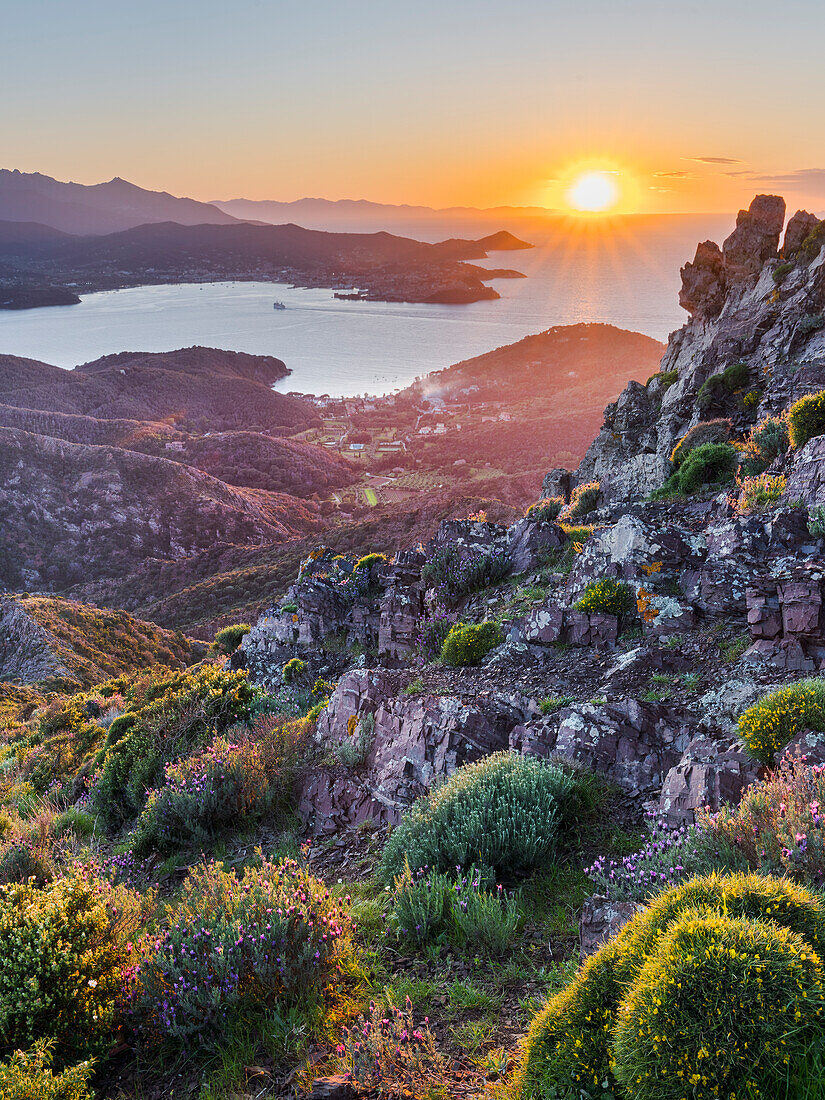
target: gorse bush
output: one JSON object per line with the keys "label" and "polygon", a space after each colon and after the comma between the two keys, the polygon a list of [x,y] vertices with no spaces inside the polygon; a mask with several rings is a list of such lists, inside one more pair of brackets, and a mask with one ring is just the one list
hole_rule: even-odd
{"label": "gorse bush", "polygon": [[802,398],[793,404],[788,412],[789,437],[791,445],[796,449],[803,447],[810,439],[822,435],[825,431],[825,390]]}
{"label": "gorse bush", "polygon": [[333,898],[325,886],[291,860],[276,864],[263,861],[259,867],[246,869],[241,877],[215,863],[199,866],[188,875],[172,926],[164,931],[155,949],[145,955],[136,975],[132,1006],[135,1024],[148,1040],[172,1040],[193,1047],[210,1047],[221,1041],[229,1015],[297,1005],[312,995],[320,996],[336,978],[344,954],[348,952],[350,927],[346,902]]}
{"label": "gorse bush", "polygon": [[218,631],[215,636],[213,646],[216,652],[225,655],[230,655],[238,648],[244,636],[250,632],[251,628],[249,624],[241,623],[228,626]]}
{"label": "gorse bush", "polygon": [[235,722],[249,717],[253,690],[244,671],[229,671],[212,664],[205,664],[197,669],[158,680],[151,678],[137,682],[131,690],[130,705],[139,718],[116,742],[105,749],[99,778],[92,792],[93,804],[110,826],[116,826],[135,817],[143,809],[147,791],[159,783],[165,764],[185,756],[208,743],[216,734],[224,731]]}
{"label": "gorse bush", "polygon": [[728,440],[731,430],[731,421],[727,419],[718,419],[709,421],[703,421],[689,429],[676,445],[669,457],[671,462],[676,469],[680,467],[689,454],[698,447],[707,443],[722,443]]}
{"label": "gorse bush", "polygon": [[113,886],[90,871],[76,868],[54,883],[40,888],[30,885],[0,886],[0,1044],[4,1052],[28,1046],[39,1039],[53,1038],[62,1057],[72,1052],[85,1056],[108,1048],[124,987],[124,971],[137,960],[134,944],[147,906],[153,901],[150,893],[143,898],[124,887]]}
{"label": "gorse bush", "polygon": [[268,807],[270,794],[261,755],[256,744],[248,739],[236,740],[218,736],[209,747],[181,761],[166,766],[163,786],[149,794],[145,807],[138,820],[133,838],[133,850],[140,856],[152,850],[165,853],[188,847],[206,849],[227,829],[242,827],[260,819]]}
{"label": "gorse bush", "polygon": [[746,477],[738,480],[737,484],[739,492],[736,504],[736,509],[739,514],[749,514],[767,510],[778,502],[787,485],[787,478],[780,475],[762,474],[756,477]]}
{"label": "gorse bush", "polygon": [[546,497],[528,507],[525,513],[525,518],[535,522],[552,522],[556,520],[565,506],[565,500],[561,497]]}
{"label": "gorse bush", "polygon": [[285,684],[290,685],[296,684],[305,679],[307,672],[307,663],[300,658],[294,657],[285,664],[282,673],[282,677]]}
{"label": "gorse bush", "polygon": [[355,563],[354,569],[357,571],[368,571],[379,566],[387,563],[388,559],[386,555],[382,553],[373,552],[362,557]]}
{"label": "gorse bush", "polygon": [[571,494],[570,502],[563,508],[559,515],[560,521],[569,524],[587,515],[597,508],[601,490],[599,481],[587,482],[576,487]]}
{"label": "gorse bush", "polygon": [[460,546],[452,544],[439,549],[422,568],[422,579],[426,585],[435,588],[444,602],[451,604],[474,592],[499,583],[507,577],[511,568],[510,558],[503,549],[492,549],[487,551],[466,553]]}
{"label": "gorse bush", "polygon": [[535,757],[523,757],[503,751],[459,769],[442,787],[414,804],[388,838],[382,859],[382,876],[388,884],[409,865],[413,871],[426,867],[439,872],[453,872],[456,868],[474,865],[501,882],[553,864],[582,825],[591,817],[602,797],[602,788],[589,773],[568,770]]}
{"label": "gorse bush", "polygon": [[802,937],[768,920],[735,919],[720,913],[696,912],[677,920],[657,945],[656,953],[646,962],[619,1008],[613,1048],[617,1078],[634,1098],[641,1100],[682,1100],[687,1084],[696,1100],[715,1100],[720,1095],[740,1095],[749,1088],[766,1097],[786,1078],[789,1064],[801,1062],[812,1039],[821,1031],[825,974],[819,957]]}
{"label": "gorse bush", "polygon": [[752,758],[764,764],[772,764],[777,754],[799,733],[806,729],[825,731],[825,679],[814,678],[801,680],[766,695],[743,713],[738,720],[739,734]]}
{"label": "gorse bush", "polygon": [[15,1051],[6,1062],[0,1064],[0,1097],[4,1100],[94,1100],[87,1083],[94,1064],[88,1060],[57,1074],[51,1070],[52,1056],[51,1045],[42,1040],[27,1051]]}
{"label": "gorse bush", "polygon": [[602,613],[620,616],[626,616],[632,613],[635,608],[635,600],[633,590],[628,584],[612,578],[604,578],[599,581],[592,581],[588,583],[581,598],[574,605],[575,610],[587,613]]}
{"label": "gorse bush", "polygon": [[723,805],[718,813],[705,812],[700,818],[702,830],[719,849],[733,853],[752,869],[771,874],[786,875],[804,883],[820,886],[825,882],[825,766],[807,766],[801,757],[786,754],[777,769],[745,791],[739,804],[735,806]]}
{"label": "gorse bush", "polygon": [[442,644],[440,658],[444,663],[453,667],[464,667],[478,664],[484,656],[503,641],[503,633],[498,623],[488,621],[475,625],[456,624],[451,627]]}
{"label": "gorse bush", "polygon": [[[801,1056],[810,1006],[806,1000],[818,980],[825,946],[825,907],[816,895],[788,881],[757,875],[712,875],[692,879],[661,894],[586,962],[568,987],[549,1001],[531,1024],[520,1074],[519,1095],[526,1098],[597,1096],[604,1082],[614,1096],[630,1099],[687,1096],[694,1100],[714,1100],[720,1095],[711,1077],[719,1063],[720,1038],[729,1033],[739,1053],[727,1061],[725,1096],[748,1096],[748,1081],[757,1080],[753,1096],[775,1097],[776,1075],[788,1070],[774,1055],[775,1030],[753,1007],[761,1005],[760,976],[770,992],[782,991],[784,1020],[798,1018],[804,1024],[787,1048],[789,1056]],[[626,1019],[628,1028],[639,1025],[647,1010],[663,1022],[644,1034],[646,1070],[629,1040],[617,1051],[617,1030]],[[784,959],[784,977],[793,972],[794,982],[785,983],[781,967],[774,974],[760,968],[755,953],[766,949],[772,959]],[[707,918],[708,926],[685,933],[685,952],[673,952],[679,925]],[[680,1041],[690,1044],[693,1082],[679,1072]],[[743,1047],[755,1031],[765,1041],[765,1049]],[[701,1081],[705,1060],[712,1067],[710,1086]],[[737,922],[751,923],[754,931],[750,941]],[[658,1092],[649,1090],[648,1081],[661,1082],[674,1072]],[[709,1006],[725,998],[721,1019]],[[688,999],[678,988],[679,977],[695,996]],[[663,981],[668,981],[668,1002],[656,991]],[[692,960],[688,943],[698,952]]]}

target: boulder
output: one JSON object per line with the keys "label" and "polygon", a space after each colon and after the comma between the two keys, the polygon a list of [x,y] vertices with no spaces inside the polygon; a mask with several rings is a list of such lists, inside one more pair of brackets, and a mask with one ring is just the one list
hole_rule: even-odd
{"label": "boulder", "polygon": [[757,780],[759,772],[758,766],[750,759],[741,741],[733,737],[717,739],[706,735],[701,735],[691,740],[679,762],[667,773],[659,799],[659,813],[672,824],[692,822],[697,810],[707,807],[716,812],[723,803],[737,804],[746,788]]}
{"label": "boulder", "polygon": [[616,901],[600,896],[593,896],[585,900],[580,921],[580,952],[582,960],[596,952],[600,946],[612,937],[639,912],[645,908],[643,904],[631,901]]}
{"label": "boulder", "polygon": [[799,249],[809,234],[821,224],[820,219],[813,214],[803,210],[799,210],[789,220],[786,227],[783,245],[783,253],[786,258],[792,257]]}
{"label": "boulder", "polygon": [[542,498],[560,497],[566,500],[569,499],[572,487],[572,472],[565,468],[554,468],[545,475],[542,484]]}
{"label": "boulder", "polygon": [[544,564],[552,552],[562,546],[567,540],[567,536],[556,523],[537,521],[528,517],[518,521],[508,529],[507,552],[510,558],[513,573],[518,574],[538,569]]}

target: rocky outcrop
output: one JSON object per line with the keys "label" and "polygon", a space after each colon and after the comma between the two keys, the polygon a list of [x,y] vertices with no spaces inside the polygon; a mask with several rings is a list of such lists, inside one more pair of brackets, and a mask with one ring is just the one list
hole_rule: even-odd
{"label": "rocky outcrop", "polygon": [[0,680],[31,684],[51,678],[69,675],[69,670],[58,654],[54,638],[26,612],[22,604],[13,598],[0,598]]}
{"label": "rocky outcrop", "polygon": [[582,960],[596,952],[601,945],[616,934],[637,913],[644,909],[643,904],[627,901],[617,901],[599,896],[594,896],[585,900],[579,926],[580,940],[580,953]]}
{"label": "rocky outcrop", "polygon": [[660,814],[672,824],[693,823],[696,811],[707,808],[716,812],[724,803],[737,804],[744,790],[758,779],[759,767],[749,758],[741,741],[734,737],[723,738],[700,735],[689,742],[678,764],[671,768],[664,780],[658,804]]}
{"label": "rocky outcrop", "polygon": [[[598,479],[606,502],[627,502],[642,498],[662,485],[670,470],[669,457],[679,438],[702,420],[729,417],[736,432],[745,432],[755,421],[784,410],[794,399],[825,386],[825,250],[818,250],[819,240],[804,249],[800,246],[817,228],[817,221],[803,210],[789,220],[783,258],[776,254],[786,206],[779,196],[756,196],[748,210],[739,212],[736,227],[720,248],[710,241],[699,245],[694,260],[683,267],[680,303],[691,313],[688,323],[671,337],[660,367],[666,384],[629,384],[617,401],[606,408],[604,426],[575,475],[576,484]],[[742,362],[747,369],[744,384],[703,386],[709,379]],[[777,271],[781,259],[787,265]]]}
{"label": "rocky outcrop", "polygon": [[825,576],[825,562],[812,559],[782,575],[761,577],[747,590],[747,617],[753,644],[743,657],[748,662],[794,672],[811,672],[825,668],[825,612],[823,608],[823,580]]}
{"label": "rocky outcrop", "polygon": [[825,506],[825,436],[817,436],[807,442],[794,457],[793,465],[789,472],[785,495],[785,499],[802,501],[810,509]]}

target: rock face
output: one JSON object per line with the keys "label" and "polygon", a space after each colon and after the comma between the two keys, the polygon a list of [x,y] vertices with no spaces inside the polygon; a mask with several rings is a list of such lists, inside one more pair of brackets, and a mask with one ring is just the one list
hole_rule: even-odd
{"label": "rock face", "polygon": [[596,952],[601,945],[613,936],[634,916],[643,909],[643,905],[633,902],[611,900],[600,896],[595,896],[585,900],[580,924],[580,954],[583,959]]}
{"label": "rock face", "polygon": [[17,600],[0,598],[0,681],[6,680],[29,684],[57,676],[67,675],[69,671],[59,656],[53,639],[44,628],[28,615]]}
{"label": "rock face", "polygon": [[747,617],[753,644],[745,655],[745,659],[774,668],[795,672],[812,672],[825,667],[825,613],[823,609],[823,580],[825,576],[825,561],[810,560],[782,575],[762,577],[747,590]]}
{"label": "rock face", "polygon": [[[825,252],[815,231],[820,223],[811,215],[801,210],[788,221],[783,257],[776,254],[786,205],[778,196],[756,196],[748,210],[739,212],[736,227],[720,248],[712,242],[700,243],[693,261],[683,267],[680,303],[691,314],[688,323],[671,337],[660,367],[666,383],[652,381],[646,388],[631,382],[616,402],[605,408],[605,425],[574,476],[575,484],[598,479],[606,502],[627,502],[642,498],[662,485],[670,470],[669,455],[686,431],[705,420],[728,416],[735,431],[742,432],[766,415],[779,413],[795,399],[825,386]],[[746,380],[734,390],[722,384],[699,394],[708,379],[741,362],[747,367]],[[790,265],[773,277],[781,261]]]}

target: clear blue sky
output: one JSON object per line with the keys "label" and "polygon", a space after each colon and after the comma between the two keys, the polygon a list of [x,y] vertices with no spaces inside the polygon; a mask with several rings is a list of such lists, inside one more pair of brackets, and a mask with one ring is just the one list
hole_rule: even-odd
{"label": "clear blue sky", "polygon": [[197,0],[0,0],[0,146],[3,166],[89,183],[119,175],[149,187],[205,198],[295,198],[307,194],[440,204],[556,203],[565,178],[582,163],[626,172],[628,201],[640,209],[727,209],[754,190],[782,190],[792,203],[825,206],[825,145],[823,141],[825,7],[820,1],[700,0],[677,5],[667,0],[497,0],[419,0],[415,3],[311,0]]}

